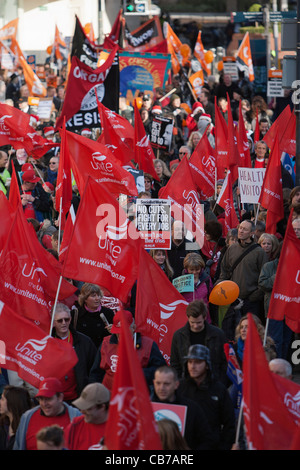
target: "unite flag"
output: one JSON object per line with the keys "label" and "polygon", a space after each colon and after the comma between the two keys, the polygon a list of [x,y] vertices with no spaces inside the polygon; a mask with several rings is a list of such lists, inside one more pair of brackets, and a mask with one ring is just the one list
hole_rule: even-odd
{"label": "unite flag", "polygon": [[237,54],[237,62],[240,69],[245,72],[245,75],[250,79],[248,80],[252,82],[255,79],[252,58],[250,43],[250,41],[249,32],[247,32],[244,37],[239,47]]}

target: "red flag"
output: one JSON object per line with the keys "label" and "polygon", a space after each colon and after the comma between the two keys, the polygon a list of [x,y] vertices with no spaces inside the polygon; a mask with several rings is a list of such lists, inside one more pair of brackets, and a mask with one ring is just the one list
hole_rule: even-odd
{"label": "red flag", "polygon": [[58,211],[60,219],[61,229],[64,230],[66,221],[66,216],[70,208],[73,194],[72,189],[72,184],[71,167],[69,151],[66,138],[66,134],[65,121],[64,121],[62,130],[60,131],[61,139],[61,144],[59,164],[56,186],[55,197],[55,201],[56,211]]}
{"label": "red flag", "polygon": [[66,140],[69,150],[71,160],[71,164],[75,179],[77,183],[80,194],[82,195],[88,176],[91,176],[111,193],[117,197],[121,194],[125,194],[133,196],[137,196],[138,194],[135,182],[133,176],[121,166],[120,161],[116,159],[110,151],[105,145],[69,131],[66,131]]}
{"label": "red flag", "polygon": [[[14,212],[15,211],[16,211],[21,202],[21,198],[15,169],[14,165],[13,160],[11,160],[12,172],[11,177],[11,181],[9,193],[9,202]],[[2,218],[2,213],[1,215],[1,220]]]}
{"label": "red flag", "polygon": [[259,336],[252,316],[248,313],[248,329],[244,352],[243,367],[243,373],[244,377],[243,384],[244,414],[246,433],[249,449],[254,450],[289,450],[296,430],[296,425],[288,410],[282,401],[281,397],[274,383],[271,371],[270,371],[261,340]]}
{"label": "red flag", "polygon": [[81,108],[84,97],[94,88],[93,93],[95,93],[95,87],[104,88],[103,84],[109,72],[114,60],[116,53],[118,49],[118,45],[116,45],[103,65],[95,69],[92,68],[82,62],[75,56],[72,57],[71,68],[68,78],[68,83],[65,97],[61,113],[56,122],[56,130],[62,126],[64,117],[66,118],[66,122],[78,112]]}
{"label": "red flag", "polygon": [[224,178],[224,169],[228,167],[228,127],[224,117],[223,117],[217,104],[217,100],[215,96],[215,152],[217,175],[217,179]]}
{"label": "red flag", "polygon": [[135,322],[136,320],[137,331],[154,340],[159,346],[161,352],[166,362],[170,365],[171,344],[173,335],[176,330],[184,326],[186,322],[186,307],[188,303],[169,280],[163,271],[146,251],[142,249],[140,255],[137,288],[136,307]]}
{"label": "red flag", "polygon": [[[58,261],[48,252],[43,247],[38,240],[32,226],[27,221],[24,216],[22,206],[19,206],[15,215],[7,241],[0,258],[0,298],[11,306],[20,316],[24,316],[40,325],[40,328],[44,331],[49,331],[50,323],[50,314],[52,305],[56,295],[59,282],[61,267]],[[63,279],[61,285],[59,299],[63,300],[73,295],[77,288]]]}
{"label": "red flag", "polygon": [[134,119],[135,141],[135,161],[138,165],[140,170],[142,170],[146,173],[150,174],[154,179],[159,180],[156,172],[154,166],[153,161],[155,157],[150,141],[149,137],[146,133],[139,111],[135,102],[134,109]]}
{"label": "red flag", "polygon": [[296,155],[296,116],[294,112],[291,113],[291,114],[284,133],[283,133],[279,142],[279,146],[280,152],[285,152],[292,156]]}
{"label": "red flag", "polygon": [[233,201],[232,184],[231,172],[228,171],[222,187],[221,191],[217,200],[217,204],[219,204],[225,211],[224,237],[227,233],[231,228],[236,228],[239,223],[239,221],[235,210]]}
{"label": "red flag", "polygon": [[28,133],[30,133],[31,128],[30,125],[30,117],[29,115],[14,107],[10,106],[6,104],[0,103],[0,146],[9,145],[13,146],[15,149],[19,149],[24,148],[24,140]]}
{"label": "red flag", "polygon": [[102,131],[98,141],[108,147],[114,156],[120,160],[122,165],[126,165],[130,160],[134,160],[135,155],[133,150],[134,142],[134,129],[127,119],[117,114],[113,111],[107,108],[97,99],[100,118]]}
{"label": "red flag", "polygon": [[214,151],[210,144],[206,133],[205,132],[197,145],[189,160],[189,164],[191,171],[192,177],[198,189],[201,199],[204,200],[214,195],[215,189],[215,160]]}
{"label": "red flag", "polygon": [[171,209],[173,213],[174,220],[179,220],[183,221],[187,230],[190,231],[200,248],[203,246],[204,240],[204,215],[198,195],[196,186],[194,182],[187,157],[184,157],[170,179],[167,184],[160,189],[159,194],[159,199],[168,199],[172,201],[172,205]]}
{"label": "red flag", "polygon": [[0,146],[9,145],[16,149],[25,149],[27,153],[31,155],[35,158],[39,158],[45,154],[49,149],[55,146],[59,146],[59,144],[48,140],[38,134],[30,125],[30,115],[14,107],[1,103],[0,104]]}
{"label": "red flag", "polygon": [[121,322],[121,329],[120,340],[118,348],[118,358],[117,369],[114,378],[110,402],[109,413],[105,431],[105,444],[109,450],[161,450],[161,441],[157,430],[148,390],[142,369],[136,352],[133,346],[133,339],[125,320],[124,318]]}
{"label": "red flag", "polygon": [[286,324],[296,333],[300,333],[300,321],[299,308],[300,298],[299,294],[300,276],[300,241],[296,236],[292,223],[292,211],[289,218],[277,269],[268,311],[268,318],[279,320],[285,319]]}
{"label": "red flag", "polygon": [[66,252],[62,273],[65,277],[95,283],[104,287],[114,296],[125,302],[132,287],[137,277],[138,261],[138,248],[143,243],[133,223],[129,221],[125,212],[111,194],[106,190],[104,186],[99,184],[93,178],[89,177],[80,203],[67,253]]}
{"label": "red flag", "polygon": [[272,148],[275,138],[277,134],[280,141],[286,130],[289,123],[290,117],[292,113],[289,105],[288,104],[273,123],[263,138],[264,142],[268,145],[269,148]]}
{"label": "red flag", "polygon": [[261,206],[267,209],[266,228],[267,233],[275,234],[277,231],[277,224],[284,216],[283,198],[282,183],[281,162],[278,139],[278,136],[275,136],[275,140],[271,151],[266,170],[260,195],[259,202]]}
{"label": "red flag", "polygon": [[15,310],[7,305],[0,301],[0,339],[5,343],[5,351],[4,362],[0,355],[0,363],[5,365],[8,370],[16,371],[21,378],[35,387],[39,388],[40,382],[47,377],[55,377],[62,380],[76,364],[78,360],[76,353],[71,344],[52,337],[48,335],[46,337],[43,330],[29,320],[17,314]]}
{"label": "red flag", "polygon": [[0,211],[1,215],[0,234],[0,254],[3,249],[6,243],[11,227],[13,220],[14,211],[9,201],[5,195],[1,190],[0,193]]}
{"label": "red flag", "polygon": [[248,139],[244,121],[243,117],[241,104],[241,100],[240,99],[239,106],[239,114],[238,129],[237,140],[239,156],[239,165],[240,167],[244,167],[251,168],[252,165],[251,162],[250,147]]}
{"label": "red flag", "polygon": [[230,98],[227,92],[227,100],[229,104],[228,109],[228,166],[231,173],[232,181],[235,182],[238,178],[239,155],[237,141],[236,131],[235,126],[233,120],[231,108],[230,103]]}

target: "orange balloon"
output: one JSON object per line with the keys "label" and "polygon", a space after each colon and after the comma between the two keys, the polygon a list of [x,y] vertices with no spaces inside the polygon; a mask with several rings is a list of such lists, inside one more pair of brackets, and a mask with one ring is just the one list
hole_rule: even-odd
{"label": "orange balloon", "polygon": [[142,98],[138,97],[136,99],[135,97],[135,102],[138,109],[140,109],[142,106]]}
{"label": "orange balloon", "polygon": [[183,58],[188,58],[190,56],[191,50],[188,44],[182,44],[180,47],[180,52]]}
{"label": "orange balloon", "polygon": [[218,71],[222,71],[223,69],[223,61],[219,61],[217,65],[217,67]]}
{"label": "orange balloon", "polygon": [[209,298],[209,302],[216,305],[229,305],[237,299],[239,295],[239,287],[235,282],[231,281],[222,281],[213,288],[210,294]]}
{"label": "orange balloon", "polygon": [[207,51],[204,55],[205,62],[209,64],[210,63],[214,60],[214,54],[213,52],[209,50],[210,51]]}

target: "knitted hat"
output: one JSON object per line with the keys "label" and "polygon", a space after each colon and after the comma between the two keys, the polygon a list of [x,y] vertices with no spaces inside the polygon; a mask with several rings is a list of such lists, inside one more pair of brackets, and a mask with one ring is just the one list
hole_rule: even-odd
{"label": "knitted hat", "polygon": [[195,114],[202,111],[203,113],[204,111],[204,109],[202,104],[198,102],[195,102],[192,107],[192,112]]}
{"label": "knitted hat", "polygon": [[154,105],[152,108],[152,113],[154,113],[161,114],[162,112],[162,107],[158,105]]}

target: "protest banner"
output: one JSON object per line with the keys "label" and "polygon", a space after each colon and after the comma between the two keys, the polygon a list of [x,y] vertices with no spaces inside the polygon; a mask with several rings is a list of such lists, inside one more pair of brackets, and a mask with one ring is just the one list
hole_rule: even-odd
{"label": "protest banner", "polygon": [[140,91],[152,95],[156,87],[165,87],[168,77],[168,72],[170,68],[170,55],[161,53],[160,54],[142,53],[123,51],[119,53],[120,85],[120,96],[126,97],[128,101],[132,104],[134,99]]}
{"label": "protest banner", "polygon": [[264,168],[250,168],[238,167],[239,177],[239,184],[241,200],[241,203],[247,203],[258,204],[259,199],[264,178],[266,169]]}
{"label": "protest banner", "polygon": [[283,97],[284,95],[284,90],[282,87],[282,70],[269,70],[268,75],[267,92],[267,96],[270,97]]}
{"label": "protest banner", "polygon": [[171,249],[171,201],[162,199],[137,199],[136,204],[136,226],[142,239],[145,240],[145,248],[150,249]]}
{"label": "protest banner", "polygon": [[152,147],[160,149],[166,151],[170,151],[170,149],[172,142],[173,129],[174,123],[173,118],[170,118],[162,116],[154,116],[152,122],[150,140]]}

